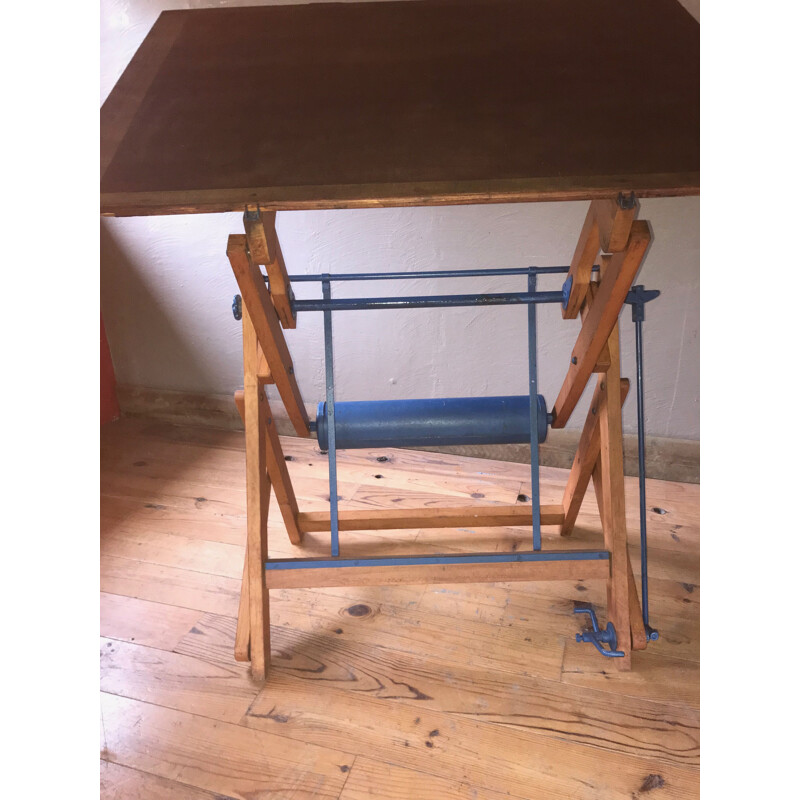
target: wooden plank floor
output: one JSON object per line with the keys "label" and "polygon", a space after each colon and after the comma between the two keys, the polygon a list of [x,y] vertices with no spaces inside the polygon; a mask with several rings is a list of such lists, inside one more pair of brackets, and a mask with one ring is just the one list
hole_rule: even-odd
{"label": "wooden plank floor", "polygon": [[[648,482],[652,619],[662,637],[644,653],[634,653],[634,672],[620,675],[588,645],[575,644],[574,600],[592,601],[604,619],[605,591],[601,581],[272,591],[272,673],[264,686],[251,681],[247,667],[233,660],[233,644],[245,535],[244,448],[243,434],[125,419],[103,429],[101,487],[101,796],[109,799],[306,798],[452,800],[499,800],[503,798],[651,799],[696,797],[699,792],[699,486],[654,481]],[[526,465],[401,450],[345,452],[339,462],[341,508],[524,502],[531,483]],[[530,531],[523,528],[342,533],[342,554],[524,549],[530,547]],[[327,460],[312,441],[283,438],[289,468],[303,510],[327,508]],[[582,547],[602,543],[596,503],[590,492],[573,537]],[[270,556],[298,556],[302,552],[290,544],[273,501],[270,517]],[[560,502],[567,471],[544,468],[542,503]],[[631,543],[638,541],[638,500],[636,479],[625,479]],[[322,555],[329,545],[326,534],[307,534],[310,551]],[[558,535],[544,531],[545,548]],[[638,548],[633,546],[634,570],[638,577]]]}

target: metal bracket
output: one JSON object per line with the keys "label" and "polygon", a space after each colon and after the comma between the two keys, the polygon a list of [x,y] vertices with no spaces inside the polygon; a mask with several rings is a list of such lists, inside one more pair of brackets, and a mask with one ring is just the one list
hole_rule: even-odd
{"label": "metal bracket", "polygon": [[569,275],[565,281],[562,286],[562,307],[565,311],[568,305],[572,287],[573,283],[573,276]]}
{"label": "metal bracket", "polygon": [[632,318],[633,322],[644,322],[644,305],[660,296],[660,290],[647,290],[641,285],[636,285],[631,288],[626,298],[625,303],[631,305],[632,309]]}
{"label": "metal bracket", "polygon": [[[591,643],[604,657],[624,657],[625,653],[616,649],[617,645],[616,632],[613,623],[609,622],[605,629],[600,628],[594,609],[590,604],[585,606],[577,606],[573,609],[575,614],[585,613],[589,615],[592,628],[576,635],[576,642]],[[608,648],[603,647],[602,644],[609,644]]]}

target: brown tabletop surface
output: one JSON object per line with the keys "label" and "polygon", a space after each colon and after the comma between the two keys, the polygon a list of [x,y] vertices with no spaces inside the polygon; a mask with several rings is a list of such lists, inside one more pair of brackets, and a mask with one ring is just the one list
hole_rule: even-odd
{"label": "brown tabletop surface", "polygon": [[242,210],[248,202],[279,209],[420,205],[594,198],[633,190],[641,197],[699,194],[699,24],[674,0],[406,0],[380,3],[341,3],[163,11],[101,110],[101,211],[106,214],[158,214]]}

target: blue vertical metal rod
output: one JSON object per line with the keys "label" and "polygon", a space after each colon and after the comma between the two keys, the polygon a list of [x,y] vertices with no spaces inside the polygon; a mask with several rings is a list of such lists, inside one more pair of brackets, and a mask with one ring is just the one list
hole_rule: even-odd
{"label": "blue vertical metal rod", "polygon": [[[324,336],[326,391],[326,406],[327,416],[330,504],[331,557],[339,557],[338,500],[338,491],[336,461],[335,417],[333,349],[332,340],[332,313],[329,309],[324,311]],[[330,282],[324,275],[322,285],[323,298],[328,302],[331,298],[331,291]]]}
{"label": "blue vertical metal rod", "polygon": [[645,479],[646,475],[645,462],[644,398],[643,383],[643,354],[642,325],[644,314],[643,303],[638,308],[634,304],[633,311],[635,330],[637,385],[637,419],[639,478],[640,528],[642,605],[643,622],[647,634],[650,638],[648,588],[646,509],[646,500]]}
{"label": "blue vertical metal rod", "polygon": [[[534,552],[541,549],[540,499],[539,476],[538,400],[537,355],[536,304],[530,303],[528,309],[529,385],[530,401],[531,447],[531,493],[533,544]],[[531,295],[536,292],[536,274],[528,274],[528,290]]]}

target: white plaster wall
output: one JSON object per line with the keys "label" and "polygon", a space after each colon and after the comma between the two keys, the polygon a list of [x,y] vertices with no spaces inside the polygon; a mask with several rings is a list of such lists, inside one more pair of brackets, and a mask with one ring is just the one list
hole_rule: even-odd
{"label": "white plaster wall", "polygon": [[[237,288],[225,256],[227,234],[242,232],[241,214],[103,219],[101,223],[101,302],[118,382],[151,388],[222,394],[232,392],[242,383],[240,326],[232,317],[229,304]],[[425,208],[279,212],[277,226],[289,273],[519,266],[565,264],[570,260],[588,202]],[[337,397],[343,400],[524,393],[527,385],[526,310],[521,307],[503,308],[350,312],[334,316]],[[651,220],[655,239],[637,281],[662,290],[662,297],[648,306],[645,326],[647,431],[649,435],[699,439],[699,198],[642,200],[640,217]],[[164,2],[160,0],[102,0],[101,96],[103,100],[162,9],[217,5],[252,5],[256,3]],[[540,388],[551,406],[563,379],[580,322],[562,320],[558,308],[545,306],[539,312]],[[321,314],[305,314],[287,336],[305,402],[317,402],[324,394]],[[338,284],[333,295],[524,290],[525,278],[507,278]],[[622,314],[623,374],[634,378],[633,329],[628,308]],[[318,296],[319,285],[294,284],[298,298]],[[624,414],[626,431],[635,431],[635,405],[631,402]],[[539,289],[559,288],[561,277],[540,277]],[[588,400],[585,396],[569,425],[580,427]]]}

